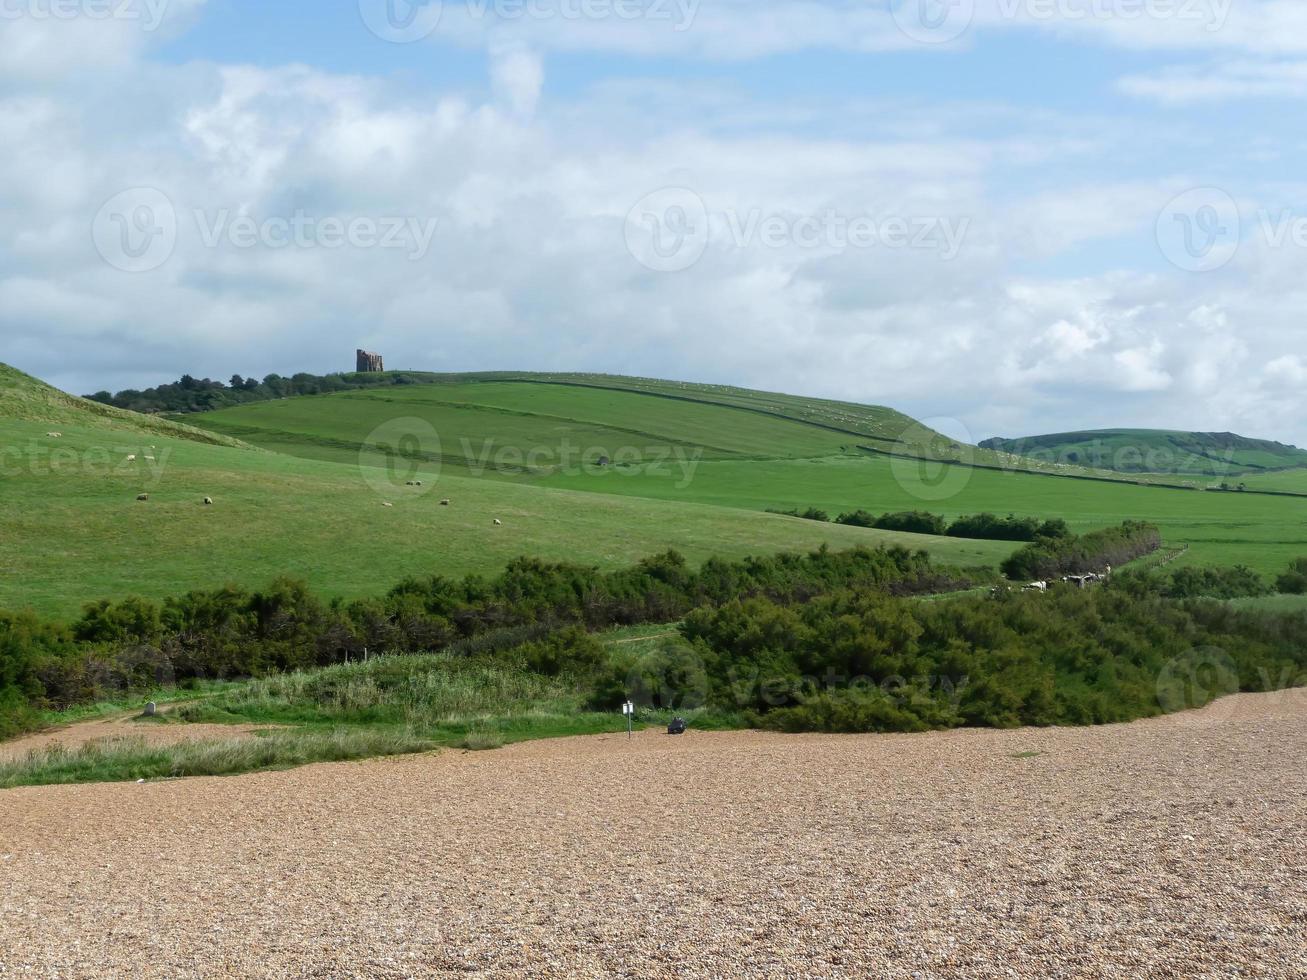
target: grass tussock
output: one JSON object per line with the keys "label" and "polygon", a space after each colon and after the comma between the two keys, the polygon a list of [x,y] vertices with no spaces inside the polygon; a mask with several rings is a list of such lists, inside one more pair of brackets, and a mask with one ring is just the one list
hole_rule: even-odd
{"label": "grass tussock", "polygon": [[475,728],[466,735],[458,744],[463,749],[473,751],[481,751],[498,749],[504,746],[505,742],[502,733],[488,728]]}
{"label": "grass tussock", "polygon": [[71,748],[59,744],[35,750],[17,759],[0,761],[0,789],[25,786],[221,775],[291,767],[319,762],[345,761],[378,756],[425,752],[435,747],[433,743],[410,732],[344,728],[324,731],[280,732],[249,738],[186,742],[170,745],[152,745],[140,737],[94,742]]}

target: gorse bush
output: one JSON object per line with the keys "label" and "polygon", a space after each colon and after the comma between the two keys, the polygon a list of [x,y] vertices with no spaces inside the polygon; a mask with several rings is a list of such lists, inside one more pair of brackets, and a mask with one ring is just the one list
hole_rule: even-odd
{"label": "gorse bush", "polygon": [[1273,590],[1257,572],[1244,566],[1236,566],[1232,568],[1204,567],[1184,567],[1171,572],[1163,581],[1160,590],[1163,595],[1172,598],[1190,598],[1203,597],[1225,599],[1260,596],[1270,594]]}
{"label": "gorse bush", "polygon": [[1065,575],[1101,572],[1108,566],[1118,566],[1158,550],[1162,544],[1161,532],[1155,525],[1128,520],[1118,527],[1104,529],[1079,536],[1069,535],[1053,538],[1043,538],[1018,551],[1003,562],[1000,569],[1011,580],[1040,580],[1056,578]]}
{"label": "gorse bush", "polygon": [[259,592],[231,586],[211,591],[194,591],[156,603],[139,598],[88,603],[80,619],[68,627],[45,623],[28,614],[0,614],[0,704],[5,705],[1,731],[16,732],[32,726],[36,707],[65,708],[119,692],[202,678],[259,676],[361,659],[365,652],[411,653],[446,648],[470,656],[511,651],[527,669],[546,674],[560,672],[588,656],[593,663],[600,654],[583,640],[585,632],[620,625],[673,622],[695,607],[761,594],[783,602],[803,601],[834,588],[857,587],[907,595],[965,587],[970,580],[935,569],[926,554],[893,548],[777,555],[731,562],[713,559],[693,570],[677,552],[666,552],[619,571],[521,558],[493,578],[472,575],[458,580],[437,576],[405,579],[380,598],[324,603],[299,582],[280,579]]}
{"label": "gorse bush", "polygon": [[[1261,691],[1307,682],[1307,616],[1237,610],[1213,601],[1181,603],[1113,588],[1082,590],[1060,587],[1047,594],[963,598],[937,603],[910,602],[876,594],[842,591],[800,606],[784,606],[759,597],[689,614],[682,630],[690,646],[680,650],[673,669],[659,663],[662,696],[682,678],[696,678],[687,688],[713,708],[743,712],[754,725],[791,730],[856,731],[909,731],[961,725],[997,726],[1113,723],[1201,704],[1231,690]],[[1160,683],[1177,679],[1181,704],[1162,696]],[[1205,668],[1229,674],[1229,690],[1206,680]]]}
{"label": "gorse bush", "polygon": [[1285,594],[1300,595],[1307,594],[1307,558],[1299,558],[1292,561],[1287,572],[1277,578],[1276,587],[1278,591]]}

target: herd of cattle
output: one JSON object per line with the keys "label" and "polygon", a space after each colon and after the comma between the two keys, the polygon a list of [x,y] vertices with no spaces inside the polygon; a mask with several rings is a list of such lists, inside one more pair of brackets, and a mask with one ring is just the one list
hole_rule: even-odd
{"label": "herd of cattle", "polygon": [[[1109,564],[1103,573],[1092,573],[1063,576],[1060,581],[1064,583],[1071,584],[1082,589],[1105,581],[1111,576],[1112,568]],[[1047,592],[1052,584],[1050,581],[1034,581],[1022,587],[1021,592]]]}

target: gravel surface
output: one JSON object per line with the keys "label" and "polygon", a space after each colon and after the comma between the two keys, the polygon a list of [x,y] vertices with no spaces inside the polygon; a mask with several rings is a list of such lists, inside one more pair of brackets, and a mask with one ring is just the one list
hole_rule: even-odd
{"label": "gravel surface", "polygon": [[1107,728],[838,737],[740,733],[640,734],[538,742],[485,753],[455,752],[226,778],[0,791],[0,976],[293,977],[562,976],[697,977],[1307,977],[1307,694],[1231,697],[1201,712]]}

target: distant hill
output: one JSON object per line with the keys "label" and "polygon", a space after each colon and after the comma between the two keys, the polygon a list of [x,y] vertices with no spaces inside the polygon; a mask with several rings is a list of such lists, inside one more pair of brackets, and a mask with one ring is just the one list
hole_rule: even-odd
{"label": "distant hill", "polygon": [[65,424],[128,431],[182,439],[206,444],[239,447],[247,445],[234,438],[210,432],[163,418],[143,415],[94,402],[61,391],[4,363],[0,363],[0,419],[33,422],[55,425]]}
{"label": "distant hill", "polygon": [[979,443],[982,448],[1023,456],[1043,461],[1129,474],[1163,474],[1221,479],[1243,475],[1307,466],[1307,451],[1282,443],[1245,437],[1232,433],[1212,433],[1141,429],[1110,429],[1041,435],[1014,439],[996,438]]}

